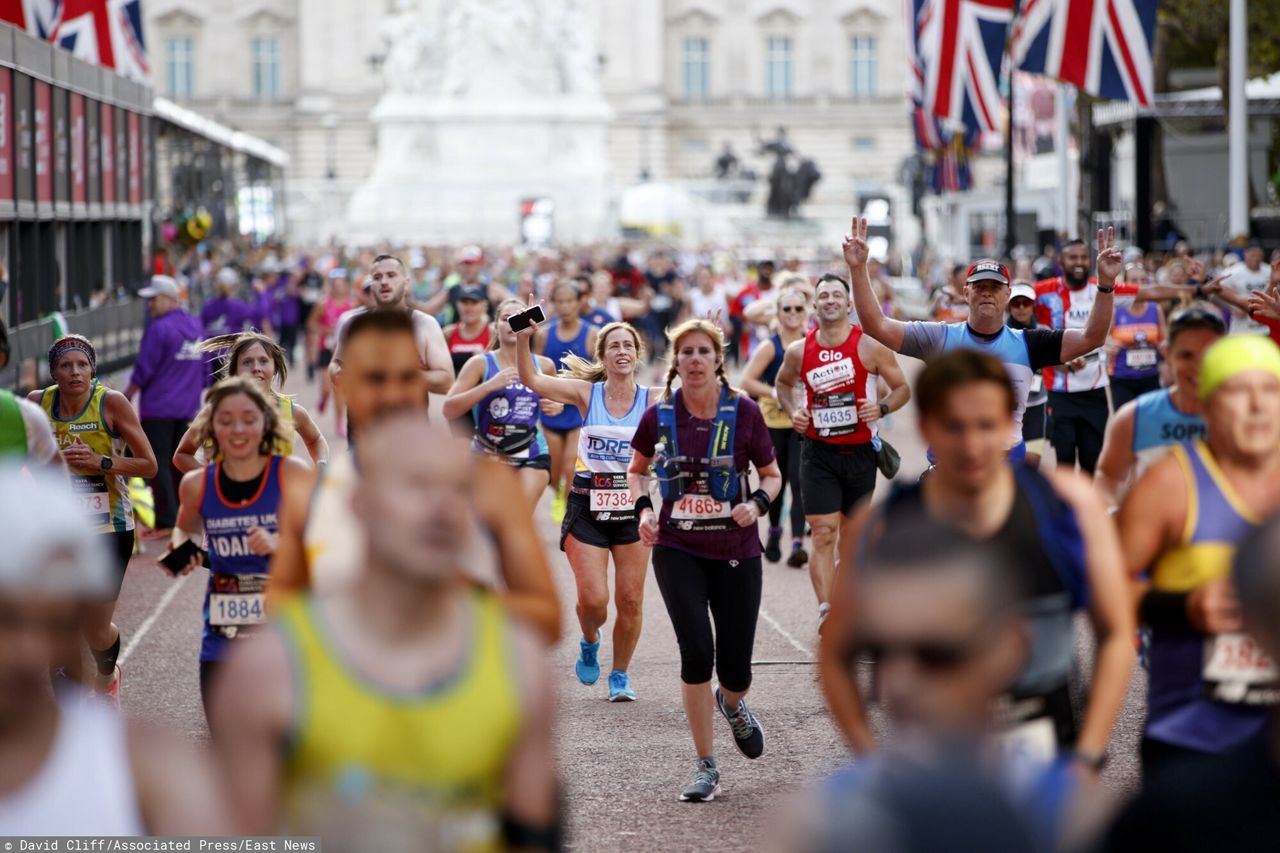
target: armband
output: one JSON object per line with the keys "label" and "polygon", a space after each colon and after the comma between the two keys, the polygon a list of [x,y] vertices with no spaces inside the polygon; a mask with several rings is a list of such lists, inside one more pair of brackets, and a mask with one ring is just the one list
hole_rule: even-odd
{"label": "armband", "polygon": [[1143,623],[1150,627],[1160,630],[1182,633],[1199,633],[1192,624],[1187,612],[1188,593],[1149,590],[1143,595],[1140,605],[1139,612]]}
{"label": "armband", "polygon": [[750,500],[756,504],[758,511],[758,515],[763,516],[767,514],[771,505],[771,501],[766,491],[762,489],[758,489],[750,496]]}
{"label": "armband", "polygon": [[649,495],[642,495],[635,500],[635,508],[637,519],[644,509],[648,509],[653,511],[653,503]]}
{"label": "armband", "polygon": [[1108,294],[1114,293],[1115,289],[1114,283],[1111,287],[1104,287],[1100,285],[1096,285],[1097,292]]}

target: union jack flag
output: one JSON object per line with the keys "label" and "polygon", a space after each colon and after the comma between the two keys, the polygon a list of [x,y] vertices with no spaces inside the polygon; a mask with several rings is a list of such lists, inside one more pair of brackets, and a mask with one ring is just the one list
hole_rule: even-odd
{"label": "union jack flag", "polygon": [[1159,0],[1026,0],[1012,35],[1011,56],[1021,70],[1044,74],[1074,85],[1083,91],[1110,99],[1131,101],[1150,107],[1153,87],[1152,44]]}
{"label": "union jack flag", "polygon": [[973,131],[994,131],[999,129],[1002,113],[999,79],[1009,26],[1013,13],[1013,0],[920,0],[915,20],[918,43],[918,58],[923,73],[922,100],[926,113]]}
{"label": "union jack flag", "polygon": [[144,83],[149,81],[150,71],[143,34],[141,0],[0,0],[0,19],[13,24],[34,37],[57,45],[81,59],[111,69],[128,78]]}

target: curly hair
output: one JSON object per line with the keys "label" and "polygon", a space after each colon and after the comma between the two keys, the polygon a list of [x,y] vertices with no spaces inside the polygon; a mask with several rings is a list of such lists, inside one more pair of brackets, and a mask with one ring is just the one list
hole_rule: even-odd
{"label": "curly hair", "polygon": [[718,360],[716,375],[722,386],[728,391],[731,398],[736,397],[740,392],[730,385],[725,369],[724,361],[725,345],[722,331],[718,325],[706,319],[693,318],[667,330],[666,335],[670,345],[668,355],[669,367],[666,375],[663,396],[664,402],[673,399],[672,385],[678,374],[677,348],[681,339],[690,333],[701,332],[710,339]]}
{"label": "curly hair", "polygon": [[628,323],[620,321],[616,321],[607,324],[598,331],[592,360],[590,361],[574,354],[565,355],[562,360],[564,367],[560,372],[561,374],[593,383],[607,379],[607,372],[604,362],[605,348],[609,335],[616,331],[624,331],[630,335],[635,343],[638,361],[643,362],[646,356],[646,348],[642,338],[635,328]]}
{"label": "curly hair", "polygon": [[206,403],[190,426],[196,431],[198,446],[212,445],[216,453],[222,453],[214,432],[214,421],[219,406],[230,397],[240,394],[248,397],[263,414],[263,433],[257,450],[260,456],[271,456],[277,446],[288,445],[288,437],[284,435],[276,404],[262,390],[256,382],[249,377],[237,376],[224,379],[212,387],[208,394]]}

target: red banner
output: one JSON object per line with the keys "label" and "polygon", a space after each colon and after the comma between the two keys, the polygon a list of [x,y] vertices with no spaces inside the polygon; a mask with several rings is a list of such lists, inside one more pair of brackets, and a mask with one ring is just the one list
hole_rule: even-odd
{"label": "red banner", "polygon": [[73,92],[70,96],[70,154],[72,193],[72,203],[82,204],[87,201],[86,125],[84,96]]}
{"label": "red banner", "polygon": [[35,84],[35,147],[36,199],[37,203],[53,203],[53,149],[52,126],[52,101],[50,84],[37,80]]}
{"label": "red banner", "polygon": [[12,109],[12,74],[9,68],[0,67],[0,201],[13,201],[14,195],[13,130],[11,117]]}
{"label": "red banner", "polygon": [[128,112],[128,184],[129,202],[135,205],[142,204],[141,155],[141,147],[140,116],[134,112]]}
{"label": "red banner", "polygon": [[114,204],[116,200],[116,183],[115,170],[116,166],[114,124],[114,110],[109,104],[102,104],[100,111],[99,123],[101,146],[101,182],[102,190],[101,201],[105,204]]}

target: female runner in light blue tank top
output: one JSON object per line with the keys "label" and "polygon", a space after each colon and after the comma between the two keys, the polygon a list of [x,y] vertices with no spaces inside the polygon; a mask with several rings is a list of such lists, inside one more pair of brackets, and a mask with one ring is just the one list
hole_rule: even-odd
{"label": "female runner in light blue tank top", "polygon": [[576,610],[582,633],[575,671],[582,684],[594,684],[599,678],[600,629],[609,614],[608,560],[612,553],[615,567],[615,603],[617,614],[613,632],[613,657],[609,683],[609,701],[635,700],[627,669],[639,639],[645,577],[650,549],[641,543],[626,475],[632,454],[630,441],[649,402],[650,389],[636,384],[635,374],[645,355],[641,337],[631,325],[614,321],[599,331],[592,362],[570,355],[560,376],[551,377],[535,372],[527,344],[534,330],[517,333],[520,380],[546,399],[557,400],[580,411],[584,420],[579,436],[573,483],[562,524],[561,543],[575,575],[578,597]]}

